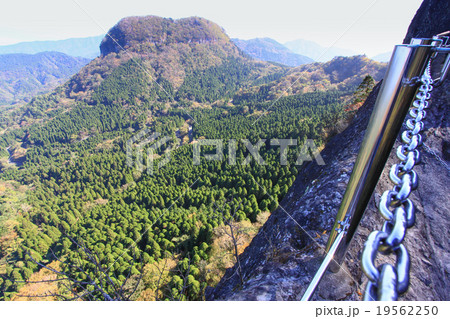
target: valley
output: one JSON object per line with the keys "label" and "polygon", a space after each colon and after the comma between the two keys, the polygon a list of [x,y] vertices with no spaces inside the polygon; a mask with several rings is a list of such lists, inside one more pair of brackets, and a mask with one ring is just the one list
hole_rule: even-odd
{"label": "valley", "polygon": [[[294,68],[274,63],[254,60],[241,52],[217,24],[202,18],[168,19],[150,16],[125,18],[112,28],[100,45],[101,55],[88,64],[66,82],[48,94],[35,97],[27,104],[5,113],[0,139],[1,157],[9,164],[14,153],[23,165],[1,165],[0,183],[15,185],[21,205],[13,205],[15,213],[1,215],[0,223],[9,223],[0,239],[8,248],[0,253],[0,295],[3,300],[14,300],[30,289],[24,280],[43,277],[42,265],[53,265],[73,281],[74,286],[69,288],[62,283],[51,287],[52,299],[71,299],[78,294],[87,300],[121,299],[142,300],[203,300],[206,288],[215,286],[228,268],[232,266],[291,187],[301,166],[297,159],[303,146],[314,144],[320,151],[330,138],[348,124],[353,116],[347,110],[356,110],[385,72],[386,64],[375,62],[364,56],[340,57],[325,63],[313,63]],[[135,148],[131,158],[127,156],[127,143],[141,132],[158,133],[171,141],[155,148],[154,161],[144,163],[142,169],[135,165],[139,159]],[[225,149],[235,147],[235,159],[225,152],[221,160],[211,161],[209,156],[217,150],[212,146],[203,145],[198,165],[193,162],[194,146],[204,140],[221,140]],[[285,163],[281,161],[281,148],[269,140],[290,140]],[[262,166],[253,158],[250,145],[256,148],[266,164]],[[153,144],[145,142],[140,150],[146,155]],[[149,164],[159,167],[148,174]],[[306,161],[315,158],[308,153]],[[163,162],[169,153],[171,161]]]}

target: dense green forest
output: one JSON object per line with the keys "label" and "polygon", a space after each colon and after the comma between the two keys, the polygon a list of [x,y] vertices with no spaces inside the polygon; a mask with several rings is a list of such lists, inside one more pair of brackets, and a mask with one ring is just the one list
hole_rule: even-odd
{"label": "dense green forest", "polygon": [[[352,93],[365,76],[380,67],[362,57],[343,59],[345,65],[365,69],[357,74],[338,69],[338,63],[312,65],[313,70],[303,69],[298,74],[284,66],[252,61],[242,55],[217,26],[196,18],[179,21],[149,17],[143,21],[160,27],[160,32],[174,31],[165,44],[142,32],[153,40],[145,42],[138,34],[115,32],[134,55],[131,59],[108,41],[102,44],[102,56],[92,62],[64,85],[47,95],[36,97],[25,106],[0,114],[0,300],[29,299],[39,291],[38,299],[74,299],[202,300],[207,286],[214,286],[243,250],[289,190],[304,160],[312,160],[315,156],[303,147],[312,140],[320,150],[337,125],[349,115],[343,111],[347,100],[360,104],[375,82],[369,76],[352,98]],[[138,161],[136,144],[131,158],[127,158],[127,143],[141,132],[157,132],[170,141],[162,145],[143,143],[139,148],[146,156],[153,149],[151,160],[140,165],[128,165]],[[200,146],[205,138],[223,141],[223,155],[220,160],[210,161],[208,156],[218,151],[214,146]],[[288,150],[285,163],[281,160],[280,147],[272,139],[289,139],[293,145]],[[257,146],[263,163],[253,159],[249,144]],[[201,147],[201,160],[194,161],[194,149]],[[193,28],[194,39],[179,26]],[[210,26],[210,33],[195,28],[199,25]],[[45,267],[51,267],[60,273],[47,274]],[[117,28],[130,29],[128,23],[119,24]],[[296,84],[296,89],[288,91],[285,86]],[[183,41],[172,41],[172,36],[183,37]],[[62,279],[70,276],[72,286]],[[139,18],[131,18],[130,23],[139,23]],[[149,165],[160,168],[150,172]],[[137,24],[133,32],[143,26]]]}
{"label": "dense green forest", "polygon": [[[17,233],[20,243],[16,251],[5,257],[8,261],[5,278],[1,280],[4,297],[9,299],[39,267],[25,252],[30,252],[35,261],[47,263],[59,256],[69,264],[76,264],[78,258],[75,241],[81,241],[94,252],[116,285],[120,287],[131,271],[133,278],[143,272],[144,265],[154,263],[170,254],[176,258],[180,275],[175,270],[161,288],[166,299],[201,299],[205,286],[212,283],[204,267],[210,257],[215,229],[230,217],[240,221],[248,220],[255,223],[261,211],[273,211],[294,181],[298,168],[295,164],[298,148],[289,153],[290,162],[286,167],[280,164],[279,147],[264,145],[259,152],[268,165],[259,165],[253,160],[247,165],[241,164],[249,152],[241,142],[237,143],[237,165],[230,165],[227,153],[222,161],[201,160],[201,165],[192,165],[192,144],[185,143],[171,152],[171,161],[153,175],[143,174],[126,165],[125,143],[142,125],[139,118],[133,119],[133,108],[124,108],[112,102],[109,106],[99,103],[94,106],[79,105],[70,112],[60,114],[43,127],[35,126],[28,130],[28,142],[34,145],[27,152],[27,159],[22,169],[10,169],[1,173],[2,180],[16,180],[33,187],[26,197],[32,210],[19,210]],[[333,91],[284,97],[271,106],[268,102],[251,105],[192,110],[189,116],[179,109],[173,109],[163,116],[159,116],[147,127],[165,134],[172,134],[186,122],[192,123],[194,139],[248,139],[254,144],[258,139],[283,138],[297,139],[300,146],[308,139],[314,139],[318,145],[322,145],[323,129],[338,117],[341,111],[340,97],[344,94]],[[223,212],[218,212],[214,205],[230,198],[235,206],[242,205],[235,214],[231,205],[227,205]],[[80,281],[86,280],[86,273],[67,267],[66,272],[71,272]],[[183,288],[181,274],[187,271],[185,263],[189,264],[188,289]],[[271,107],[273,111],[256,122],[258,111]],[[85,261],[83,269],[89,273],[89,263]],[[107,287],[113,293],[114,285]],[[132,264],[133,257],[139,261]]]}

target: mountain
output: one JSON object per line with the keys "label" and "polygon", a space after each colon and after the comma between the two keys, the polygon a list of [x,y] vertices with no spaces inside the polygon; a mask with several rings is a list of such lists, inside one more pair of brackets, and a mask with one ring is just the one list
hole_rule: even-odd
{"label": "mountain", "polygon": [[309,57],[316,61],[322,62],[326,62],[331,60],[337,56],[352,56],[357,54],[351,50],[339,48],[334,47],[328,48],[323,47],[316,43],[315,42],[301,39],[294,40],[284,43],[284,46],[291,50],[292,52]]}
{"label": "mountain", "polygon": [[380,62],[389,62],[390,59],[392,55],[392,51],[387,52],[383,53],[377,55],[371,58],[374,60]]}
{"label": "mountain", "polygon": [[[332,135],[351,120],[344,107],[360,80],[367,78],[365,84],[375,82],[368,75],[378,78],[385,65],[370,60],[363,56],[337,58],[329,62],[294,68],[274,63],[254,60],[237,47],[217,24],[199,17],[172,19],[148,16],[126,18],[118,22],[101,42],[101,55],[84,67],[64,84],[3,116],[0,126],[0,300],[37,299],[29,294],[41,292],[54,292],[48,299],[123,300],[202,300],[207,286],[215,286],[256,234],[287,193],[304,162],[309,161],[305,147],[322,149]],[[28,278],[33,282],[50,275],[38,263],[59,269],[69,277],[76,287],[69,291],[63,285],[24,283]],[[281,152],[279,140],[289,140],[292,150]]]}
{"label": "mountain", "polygon": [[[321,153],[326,166],[312,161],[301,168],[293,185],[286,196],[239,258],[239,263],[227,270],[220,283],[213,288],[208,289],[206,300],[300,300],[324,258],[324,248],[341,202],[370,118],[381,85],[377,85],[358,112],[354,120],[346,130],[332,138]],[[448,190],[449,176],[448,170],[450,137],[448,132],[449,122],[448,93],[450,89],[450,79],[447,78],[441,86],[433,89],[430,109],[424,122],[423,143],[429,147],[420,149],[421,163],[413,168],[420,178],[419,186],[409,197],[417,209],[415,226],[408,229],[403,243],[411,261],[409,289],[398,299],[404,301],[444,301],[450,299],[448,269],[450,249],[448,239],[449,219],[450,203]],[[311,300],[324,301],[361,300],[368,279],[361,271],[361,254],[370,231],[381,229],[384,220],[378,211],[381,194],[394,186],[388,177],[391,166],[399,161],[395,153],[401,139],[399,134],[382,174],[344,261],[342,270],[337,273],[326,272]],[[404,43],[409,43],[412,37],[429,38],[450,29],[449,2],[440,0],[424,0],[409,27]],[[378,258],[380,264],[391,263],[390,257]],[[437,70],[445,59],[441,56],[436,65]]]}
{"label": "mountain", "polygon": [[284,46],[276,41],[272,39],[268,38],[258,38],[254,39],[247,40],[235,39],[231,39],[239,48],[252,57],[258,60],[269,61],[275,62],[290,66],[297,66],[314,62],[311,58],[294,53]]}
{"label": "mountain", "polygon": [[104,36],[102,35],[83,38],[74,38],[62,40],[50,41],[39,41],[25,42],[9,45],[4,45],[0,46],[0,54],[20,53],[33,54],[41,52],[52,51],[61,52],[74,57],[83,57],[92,59],[98,56],[100,52],[99,49],[99,45]]}
{"label": "mountain", "polygon": [[[225,94],[232,95],[234,91],[243,85],[247,85],[258,78],[282,71],[283,67],[264,62],[256,62],[249,58],[232,43],[221,27],[203,18],[188,18],[176,20],[151,16],[147,17],[132,17],[122,20],[109,31],[109,36],[105,37],[100,45],[101,56],[93,61],[72,79],[67,85],[67,94],[72,98],[85,100],[91,98],[93,93],[111,73],[119,74],[121,68],[130,68],[137,73],[130,77],[138,77],[143,75],[147,82],[141,85],[141,92],[147,94],[161,89],[161,85],[167,85],[166,90],[171,92],[168,97],[172,102],[181,101],[212,102]],[[197,78],[205,78],[199,82]],[[124,92],[131,89],[127,87]]]}
{"label": "mountain", "polygon": [[20,101],[29,101],[33,96],[51,91],[58,85],[65,82],[71,76],[79,71],[79,70],[91,60],[84,58],[75,58],[59,52],[44,52],[35,54],[8,54],[0,55],[0,104],[7,104],[16,103]]}
{"label": "mountain", "polygon": [[239,91],[232,101],[235,103],[242,103],[242,101],[247,101],[247,96],[252,96],[256,94],[269,100],[288,94],[289,95],[303,94],[313,92],[333,90],[344,91],[353,90],[363,81],[366,76],[372,77],[375,81],[379,81],[383,78],[387,65],[370,59],[363,55],[348,57],[337,57],[326,63],[314,63],[293,68],[289,70],[283,75],[280,78],[260,86],[255,86]]}

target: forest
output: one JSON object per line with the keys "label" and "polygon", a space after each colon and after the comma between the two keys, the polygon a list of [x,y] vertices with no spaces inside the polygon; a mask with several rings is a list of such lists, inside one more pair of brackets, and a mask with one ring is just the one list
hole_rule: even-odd
{"label": "forest", "polygon": [[[33,119],[29,125],[8,131],[0,136],[0,146],[4,148],[15,143],[26,150],[26,159],[21,167],[8,166],[2,169],[0,175],[1,236],[0,263],[0,299],[7,300],[33,299],[27,292],[32,281],[48,267],[59,270],[49,294],[39,298],[102,300],[113,298],[139,300],[203,300],[206,287],[215,285],[228,267],[238,261],[238,256],[288,191],[302,165],[297,160],[299,151],[308,139],[321,148],[329,137],[327,133],[338,121],[345,119],[344,104],[356,87],[283,96],[275,100],[269,93],[270,83],[280,78],[281,72],[255,78],[249,66],[229,57],[221,65],[187,72],[183,84],[176,89],[163,76],[151,80],[133,59],[120,65],[95,89],[87,101],[79,100],[66,111],[59,106],[58,92],[34,99],[25,109],[22,118]],[[170,150],[170,161],[151,175],[127,165],[126,142],[143,128],[172,138],[170,147],[159,147],[155,159],[158,164]],[[202,139],[222,139],[228,148],[228,140],[236,140],[236,162],[231,164],[226,153],[221,161],[209,161],[203,156],[215,152],[213,148],[203,147],[200,165],[193,165],[193,145]],[[298,146],[289,148],[286,166],[280,162],[280,147],[269,143],[274,138],[295,140]],[[242,139],[254,144],[261,139],[266,141],[258,151],[267,165],[260,165],[255,160],[243,161],[250,154]],[[65,284],[62,274],[71,279],[71,285]]]}

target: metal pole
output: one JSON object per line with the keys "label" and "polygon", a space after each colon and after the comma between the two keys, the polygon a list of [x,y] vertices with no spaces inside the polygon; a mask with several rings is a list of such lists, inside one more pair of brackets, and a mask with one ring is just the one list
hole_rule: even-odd
{"label": "metal pole", "polygon": [[337,249],[335,255],[336,262],[330,268],[334,273],[338,271],[355,232],[362,218],[368,202],[381,174],[414,96],[420,83],[418,80],[426,67],[432,53],[432,40],[428,39],[420,40],[414,39],[410,45],[397,45],[392,56],[371,117],[345,193],[327,244],[327,251],[329,251],[338,235],[337,229],[346,217],[350,217],[350,224],[347,232]]}
{"label": "metal pole", "polygon": [[342,240],[346,232],[342,231],[338,235],[336,239],[333,243],[331,247],[321,265],[304,294],[301,301],[308,301],[314,293],[324,274],[330,263],[333,259],[335,252]]}

